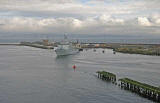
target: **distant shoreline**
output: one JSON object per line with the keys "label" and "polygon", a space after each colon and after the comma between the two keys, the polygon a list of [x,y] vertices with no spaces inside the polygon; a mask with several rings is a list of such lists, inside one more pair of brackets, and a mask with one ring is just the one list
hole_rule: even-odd
{"label": "distant shoreline", "polygon": [[[94,43],[96,42],[83,43],[83,42],[80,44],[108,44],[115,45],[113,44],[122,45],[160,45],[160,43],[102,43],[104,42],[100,43]],[[22,43],[15,42],[17,43],[13,43],[7,42],[9,43],[2,43],[4,42],[0,43],[0,45],[20,45]]]}
{"label": "distant shoreline", "polygon": [[[123,43],[81,43],[81,48],[104,48],[113,49],[113,53],[119,52],[121,53],[136,54],[149,55],[160,56],[160,44],[131,44],[125,43],[127,44]],[[0,43],[0,46],[6,45],[17,46],[28,46],[37,48],[46,49],[54,49],[54,45],[45,45],[36,43],[28,42],[22,42],[20,43]]]}
{"label": "distant shoreline", "polygon": [[20,43],[0,43],[0,46],[7,45],[16,46],[20,46]]}

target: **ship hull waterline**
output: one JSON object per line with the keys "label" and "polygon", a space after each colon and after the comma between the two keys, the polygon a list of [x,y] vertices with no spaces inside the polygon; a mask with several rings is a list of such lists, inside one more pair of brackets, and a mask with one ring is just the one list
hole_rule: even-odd
{"label": "ship hull waterline", "polygon": [[57,55],[57,56],[61,56],[72,55],[79,53],[79,50],[78,49],[74,50],[70,50],[66,49],[68,50],[64,49],[59,49],[55,50],[55,51]]}

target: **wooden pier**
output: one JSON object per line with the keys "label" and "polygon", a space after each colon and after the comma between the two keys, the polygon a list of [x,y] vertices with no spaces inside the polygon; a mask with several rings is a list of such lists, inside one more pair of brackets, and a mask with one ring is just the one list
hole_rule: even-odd
{"label": "wooden pier", "polygon": [[[117,80],[120,81],[120,82],[119,86],[123,89],[130,91],[137,94],[141,96],[149,99],[150,100],[160,103],[160,88],[158,87],[153,86],[143,83],[127,78],[124,78]],[[98,74],[98,78],[102,79],[102,80],[111,82],[117,84],[116,81],[116,76],[115,74],[104,71],[97,71],[96,73]]]}
{"label": "wooden pier", "polygon": [[149,99],[157,102],[160,103],[160,88],[153,86],[143,83],[133,80],[132,80],[128,78],[122,78],[124,79],[119,79],[119,80],[121,83],[121,88],[125,88],[123,89],[131,91],[139,95]]}
{"label": "wooden pier", "polygon": [[115,74],[104,71],[97,71],[98,75],[98,79],[99,78],[103,80],[110,81],[114,83],[116,82],[116,75]]}

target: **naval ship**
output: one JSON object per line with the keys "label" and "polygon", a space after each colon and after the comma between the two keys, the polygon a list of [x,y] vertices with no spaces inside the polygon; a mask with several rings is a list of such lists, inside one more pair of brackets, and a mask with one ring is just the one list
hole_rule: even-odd
{"label": "naval ship", "polygon": [[64,40],[58,44],[56,49],[55,50],[55,51],[57,55],[57,56],[61,56],[68,55],[77,54],[79,51],[78,47],[77,49],[75,45],[72,44],[74,43],[69,42],[66,35],[64,35]]}

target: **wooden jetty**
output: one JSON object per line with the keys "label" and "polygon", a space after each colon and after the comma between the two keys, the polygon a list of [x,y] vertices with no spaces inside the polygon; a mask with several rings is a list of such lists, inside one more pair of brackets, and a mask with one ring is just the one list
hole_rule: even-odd
{"label": "wooden jetty", "polygon": [[110,81],[115,83],[116,81],[116,75],[112,73],[104,71],[97,71],[98,75],[98,79],[99,78],[103,80]]}
{"label": "wooden jetty", "polygon": [[139,95],[149,99],[160,103],[160,88],[153,86],[143,83],[137,81],[127,78],[123,78],[118,80],[121,82],[121,88],[123,88],[127,90],[131,91],[137,94],[139,94]]}

